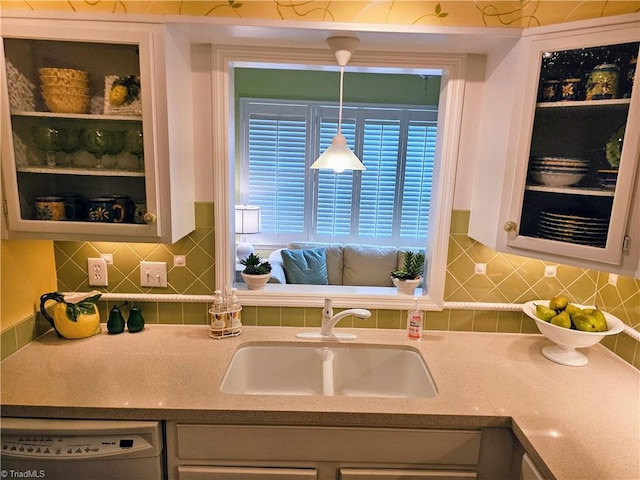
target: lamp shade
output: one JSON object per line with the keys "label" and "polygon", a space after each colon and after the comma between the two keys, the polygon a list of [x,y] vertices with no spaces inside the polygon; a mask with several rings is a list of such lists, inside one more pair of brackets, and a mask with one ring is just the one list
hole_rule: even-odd
{"label": "lamp shade", "polygon": [[330,37],[327,41],[340,67],[339,109],[337,134],[333,137],[331,145],[318,158],[310,167],[312,169],[330,169],[337,173],[340,173],[346,170],[365,170],[364,166],[353,152],[348,148],[346,140],[341,131],[343,99],[343,89],[344,69],[359,42],[359,38],[337,35],[339,36]]}
{"label": "lamp shade", "polygon": [[235,205],[235,232],[239,234],[252,234],[259,233],[261,225],[260,220],[260,207],[252,205]]}
{"label": "lamp shade", "polygon": [[365,170],[365,168],[355,154],[348,148],[345,138],[341,133],[333,137],[331,145],[325,150],[311,166],[312,169],[331,169],[338,173],[348,170]]}

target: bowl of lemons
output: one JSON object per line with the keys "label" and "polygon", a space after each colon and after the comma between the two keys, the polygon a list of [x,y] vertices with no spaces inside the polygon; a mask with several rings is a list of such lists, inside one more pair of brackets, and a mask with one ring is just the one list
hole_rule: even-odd
{"label": "bowl of lemons", "polygon": [[591,305],[580,305],[572,303],[565,297],[557,296],[549,300],[536,300],[528,302],[523,305],[523,312],[535,321],[538,328],[543,335],[554,344],[542,347],[542,353],[547,359],[563,365],[576,366],[582,366],[588,364],[588,358],[582,353],[575,349],[580,348],[587,348],[600,342],[605,336],[620,333],[624,328],[624,323],[618,318]]}

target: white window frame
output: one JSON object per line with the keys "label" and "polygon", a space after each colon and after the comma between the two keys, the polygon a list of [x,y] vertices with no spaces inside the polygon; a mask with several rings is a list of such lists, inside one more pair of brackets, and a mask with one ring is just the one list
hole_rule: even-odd
{"label": "white window frame", "polygon": [[[419,308],[426,310],[441,310],[443,305],[450,225],[462,122],[463,101],[465,88],[465,72],[468,56],[464,54],[435,54],[415,52],[405,53],[363,50],[353,57],[347,70],[381,70],[390,68],[407,73],[422,73],[435,70],[442,73],[442,82],[439,104],[437,152],[433,183],[432,204],[426,245],[427,265],[425,280],[428,290],[417,296]],[[232,211],[235,204],[235,164],[236,152],[233,77],[234,67],[263,65],[270,68],[281,66],[287,68],[334,68],[335,60],[327,49],[284,47],[277,48],[213,45],[211,53],[213,118],[212,144],[214,181],[215,249],[215,276],[216,288],[233,285],[235,275],[235,240]],[[395,287],[359,287],[267,284],[264,290],[239,290],[239,300],[243,305],[321,307],[325,298],[332,298],[335,307],[351,307],[365,305],[370,308],[391,309],[408,308],[413,302],[397,293]]]}

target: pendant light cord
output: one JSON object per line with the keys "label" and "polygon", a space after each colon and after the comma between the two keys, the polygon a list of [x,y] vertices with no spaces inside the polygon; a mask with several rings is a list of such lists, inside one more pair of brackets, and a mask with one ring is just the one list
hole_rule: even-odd
{"label": "pendant light cord", "polygon": [[343,84],[344,66],[340,65],[340,78],[339,101],[339,107],[338,130],[337,134],[341,135],[342,112],[343,100]]}

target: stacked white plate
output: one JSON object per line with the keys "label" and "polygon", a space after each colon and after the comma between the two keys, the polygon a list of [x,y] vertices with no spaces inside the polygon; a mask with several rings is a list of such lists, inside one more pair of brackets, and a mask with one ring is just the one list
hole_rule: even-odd
{"label": "stacked white plate", "polygon": [[600,186],[601,186],[605,189],[610,190],[615,190],[617,180],[618,170],[597,170],[596,178]]}
{"label": "stacked white plate", "polygon": [[529,168],[532,178],[537,182],[543,185],[554,187],[564,187],[574,185],[582,181],[589,171],[589,160],[557,157],[536,157],[531,159]]}
{"label": "stacked white plate", "polygon": [[586,216],[564,214],[546,211],[541,211],[537,229],[538,235],[543,238],[577,244],[604,248],[606,244],[609,222],[609,218],[602,218]]}

